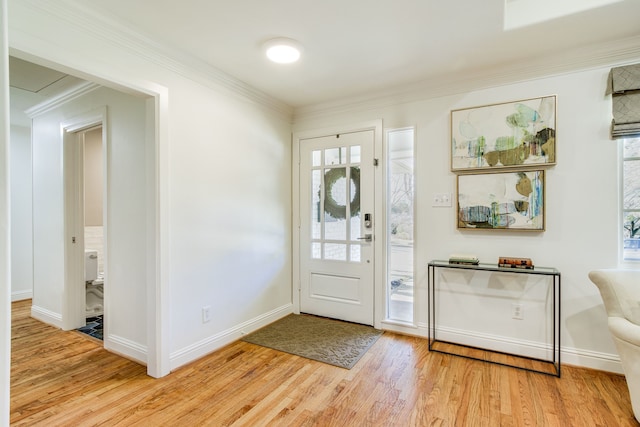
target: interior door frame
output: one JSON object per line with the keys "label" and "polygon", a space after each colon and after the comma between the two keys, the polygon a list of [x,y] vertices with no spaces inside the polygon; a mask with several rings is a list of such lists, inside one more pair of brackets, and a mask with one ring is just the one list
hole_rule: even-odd
{"label": "interior door frame", "polygon": [[[26,41],[16,36],[13,41],[14,46],[8,45],[8,54],[44,66],[75,75],[86,80],[127,93],[131,91],[148,96],[146,103],[146,143],[153,153],[147,161],[151,170],[148,176],[149,216],[149,235],[147,246],[149,252],[147,269],[148,273],[147,287],[147,374],[158,379],[171,373],[170,348],[170,301],[169,296],[170,270],[169,231],[170,227],[169,166],[169,120],[168,87],[149,81],[139,81],[122,74],[111,68],[105,69],[103,64],[76,63],[74,67],[66,65],[70,62],[66,51],[58,49],[49,49],[47,53],[53,52],[54,58],[45,58],[42,54],[43,50],[39,44],[30,40]],[[20,50],[14,45],[21,45]],[[8,78],[5,87],[8,89]]]}
{"label": "interior door frame", "polygon": [[[62,321],[64,330],[76,329],[86,325],[86,295],[84,283],[84,180],[84,145],[80,138],[80,134],[84,131],[98,126],[102,126],[103,195],[105,194],[102,213],[104,228],[104,252],[105,274],[108,261],[107,240],[108,216],[106,215],[108,203],[108,180],[106,175],[109,169],[107,162],[108,141],[107,134],[107,108],[103,107],[76,117],[71,120],[61,124],[64,151],[63,170],[65,186],[64,192],[65,220],[65,284]],[[106,293],[104,300],[105,312],[109,302]],[[108,339],[108,334],[105,334],[105,347]]]}
{"label": "interior door frame", "polygon": [[300,252],[301,224],[300,193],[300,144],[301,140],[345,133],[373,130],[374,134],[374,158],[378,162],[374,169],[374,193],[373,232],[375,241],[374,248],[374,327],[380,330],[384,314],[384,268],[385,264],[384,255],[384,248],[386,244],[386,235],[384,227],[384,214],[383,147],[383,135],[382,118],[377,120],[305,131],[294,132],[292,136],[292,210],[293,214],[292,253],[293,260],[292,279],[292,300],[294,313],[300,314],[301,280],[301,261]]}

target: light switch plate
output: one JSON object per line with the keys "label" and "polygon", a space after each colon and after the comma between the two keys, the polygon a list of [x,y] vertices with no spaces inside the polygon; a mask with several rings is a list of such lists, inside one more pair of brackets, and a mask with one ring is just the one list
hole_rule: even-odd
{"label": "light switch plate", "polygon": [[452,198],[451,193],[434,193],[433,196],[432,206],[435,207],[451,207],[452,205]]}

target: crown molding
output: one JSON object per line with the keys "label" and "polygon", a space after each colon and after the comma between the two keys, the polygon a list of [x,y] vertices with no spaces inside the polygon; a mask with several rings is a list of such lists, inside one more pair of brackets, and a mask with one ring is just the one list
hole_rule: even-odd
{"label": "crown molding", "polygon": [[396,87],[370,95],[355,97],[349,97],[324,103],[295,108],[293,116],[293,124],[306,120],[360,111],[372,110],[435,98],[463,93],[531,80],[546,78],[606,66],[613,66],[640,60],[640,35],[625,39],[583,47],[569,51],[559,52],[541,57],[496,65],[485,69],[475,69],[453,74],[434,76],[416,83]]}
{"label": "crown molding", "polygon": [[26,4],[33,9],[43,12],[68,25],[76,28],[102,41],[123,49],[154,64],[205,86],[262,106],[269,108],[290,121],[293,113],[293,108],[287,104],[255,88],[209,64],[182,51],[160,44],[127,26],[109,13],[91,6],[89,2],[80,2],[72,0],[59,0],[55,2],[44,2],[36,0],[20,0],[21,4]]}
{"label": "crown molding", "polygon": [[73,88],[49,99],[26,110],[25,113],[31,119],[57,108],[79,97],[89,93],[101,87],[99,84],[91,82],[84,82]]}
{"label": "crown molding", "polygon": [[44,12],[67,24],[110,44],[114,45],[163,68],[210,88],[230,94],[271,109],[290,122],[295,123],[305,120],[356,111],[365,111],[509,84],[633,61],[640,59],[640,36],[580,48],[565,52],[558,52],[541,57],[510,62],[484,69],[475,69],[462,72],[431,76],[421,81],[370,94],[339,99],[327,102],[294,108],[203,61],[182,51],[162,45],[127,26],[109,13],[75,0],[59,0],[55,2],[44,2],[36,0],[20,0],[20,4],[27,4],[33,9]]}

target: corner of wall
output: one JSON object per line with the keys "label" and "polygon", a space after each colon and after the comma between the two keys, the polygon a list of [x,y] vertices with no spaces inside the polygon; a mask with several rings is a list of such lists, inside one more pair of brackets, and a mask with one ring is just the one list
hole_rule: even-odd
{"label": "corner of wall", "polygon": [[280,319],[293,312],[293,304],[287,304],[261,316],[255,318],[212,336],[208,337],[185,348],[177,351],[170,355],[170,363],[172,371],[184,365],[200,358],[240,339],[244,336]]}
{"label": "corner of wall", "polygon": [[31,308],[31,316],[35,319],[55,327],[59,329],[63,329],[62,315],[38,306],[33,305]]}

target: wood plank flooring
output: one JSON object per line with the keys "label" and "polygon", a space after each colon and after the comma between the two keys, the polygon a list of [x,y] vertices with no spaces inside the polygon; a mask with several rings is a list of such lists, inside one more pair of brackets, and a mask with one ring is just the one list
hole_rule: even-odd
{"label": "wood plank flooring", "polygon": [[30,300],[13,303],[11,426],[18,426],[403,426],[636,426],[624,376],[563,365],[562,379],[429,351],[426,340],[386,332],[350,371],[243,342],[236,342],[161,379],[147,378],[145,367],[105,351],[98,342],[77,332],[63,332],[29,318]]}

